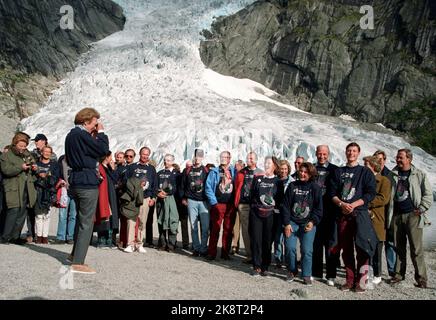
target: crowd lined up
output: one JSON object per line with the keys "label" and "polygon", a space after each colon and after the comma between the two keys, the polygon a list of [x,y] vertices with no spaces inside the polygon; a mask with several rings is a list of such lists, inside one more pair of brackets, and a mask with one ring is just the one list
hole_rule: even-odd
{"label": "crowd lined up", "polygon": [[[146,253],[145,246],[173,252],[177,249],[177,235],[180,223],[183,248],[192,252],[192,256],[213,260],[218,256],[218,241],[222,227],[221,259],[229,260],[235,252],[245,256],[245,262],[252,265],[252,276],[267,276],[271,265],[287,269],[287,281],[292,282],[299,275],[309,287],[315,279],[335,287],[341,252],[347,280],[338,287],[344,291],[365,292],[369,281],[376,285],[382,281],[382,260],[385,255],[391,285],[395,285],[405,279],[408,241],[415,270],[416,287],[427,288],[427,278],[423,246],[423,228],[427,221],[426,213],[433,202],[432,190],[426,174],[412,164],[414,154],[408,149],[398,149],[395,166],[391,171],[385,166],[386,154],[381,150],[364,157],[362,166],[358,161],[362,151],[355,141],[346,146],[346,166],[339,167],[329,162],[329,146],[320,144],[316,149],[316,163],[312,164],[300,156],[296,156],[294,174],[288,160],[280,160],[273,156],[265,157],[262,171],[258,166],[256,152],[249,152],[246,159],[237,161],[233,167],[230,151],[221,151],[219,165],[204,164],[204,150],[196,149],[192,159],[183,169],[178,166],[173,155],[165,154],[164,168],[158,171],[151,158],[152,150],[146,146],[139,149],[139,161],[135,162],[136,151],[132,149],[112,153],[98,111],[86,107],[75,116],[75,126],[65,138],[65,154],[57,158],[43,133],[33,139],[37,148],[29,152],[30,137],[25,132],[17,132],[0,157],[2,210],[1,215],[1,243],[22,245],[28,243],[48,244],[50,216],[58,207],[59,217],[55,243],[73,244],[70,260],[73,273],[96,273],[84,262],[93,233],[97,233],[97,246],[119,249],[127,253]],[[153,243],[153,216],[157,216],[158,242]],[[21,238],[21,232],[27,220],[28,238]],[[300,244],[300,262],[297,258],[297,239]],[[246,250],[238,250],[242,238]],[[190,247],[188,224],[192,243]]]}

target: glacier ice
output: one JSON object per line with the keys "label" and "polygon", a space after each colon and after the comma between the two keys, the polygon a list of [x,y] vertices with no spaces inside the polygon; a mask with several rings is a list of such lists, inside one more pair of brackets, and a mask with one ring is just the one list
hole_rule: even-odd
{"label": "glacier ice", "polygon": [[387,151],[389,168],[395,165],[393,161],[397,148],[410,147],[414,152],[416,165],[429,173],[433,187],[436,191],[436,159],[419,148],[410,145],[401,138],[390,134],[386,130],[374,131],[365,130],[359,123],[336,118],[314,115],[275,101],[271,98],[275,93],[261,85],[250,80],[225,77],[205,68],[199,57],[199,31],[210,26],[214,16],[227,15],[255,1],[251,0],[215,0],[211,1],[185,0],[160,1],[156,0],[116,0],[124,9],[127,20],[124,30],[114,34],[94,44],[91,51],[83,55],[75,71],[68,74],[40,112],[22,121],[23,129],[31,135],[42,132],[47,135],[57,154],[62,154],[64,138],[72,126],[75,113],[84,106],[92,106],[101,112],[106,131],[110,138],[110,148],[114,151],[130,148],[138,149],[147,144],[154,152],[153,157],[161,166],[164,153],[174,153],[177,162],[182,164],[192,156],[195,148],[200,147],[206,151],[206,162],[217,163],[220,150],[230,150],[234,160],[244,159],[248,151],[255,150],[262,157],[272,154],[292,160],[298,154],[313,162],[316,144],[327,144],[331,147],[332,163],[344,164],[344,147],[351,141],[357,141],[362,147],[362,157],[371,154],[378,148]]}

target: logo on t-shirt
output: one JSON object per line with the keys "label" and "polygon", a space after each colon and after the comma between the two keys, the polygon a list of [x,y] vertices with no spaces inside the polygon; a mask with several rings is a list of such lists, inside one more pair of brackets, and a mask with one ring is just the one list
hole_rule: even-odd
{"label": "logo on t-shirt", "polygon": [[295,214],[297,218],[303,219],[309,216],[310,210],[310,208],[308,198],[309,194],[309,190],[294,189],[296,190],[294,192],[296,197],[296,201],[293,206],[293,211]]}
{"label": "logo on t-shirt", "polygon": [[324,170],[319,170],[318,173],[318,177],[316,182],[322,190],[322,195],[324,196],[326,192],[326,187],[325,182],[329,173],[328,171]]}
{"label": "logo on t-shirt", "polygon": [[254,176],[254,174],[253,173],[249,173],[244,176],[243,194],[244,199],[245,198],[249,198],[250,196],[251,189]]}
{"label": "logo on t-shirt", "polygon": [[220,172],[220,177],[221,177],[219,185],[219,191],[223,194],[231,194],[233,190],[232,178],[231,178],[230,174],[226,175],[223,171],[221,174]]}
{"label": "logo on t-shirt", "polygon": [[352,199],[355,195],[356,189],[352,185],[352,180],[354,176],[354,173],[351,173],[346,172],[342,173],[341,178],[343,185],[342,191],[341,193],[341,197],[343,201],[348,201]]}
{"label": "logo on t-shirt", "polygon": [[409,197],[409,193],[408,188],[409,190],[409,185],[408,176],[399,176],[398,184],[397,187],[395,195],[395,201],[399,202],[403,202],[404,201]]}
{"label": "logo on t-shirt", "polygon": [[195,171],[191,170],[189,174],[191,179],[190,186],[192,192],[195,193],[201,193],[203,190],[203,179],[201,178],[202,172],[200,171]]}

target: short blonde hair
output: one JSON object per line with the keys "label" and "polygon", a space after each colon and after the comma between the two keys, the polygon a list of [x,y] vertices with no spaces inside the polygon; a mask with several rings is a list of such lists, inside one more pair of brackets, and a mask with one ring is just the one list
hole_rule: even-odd
{"label": "short blonde hair", "polygon": [[100,119],[100,115],[98,111],[93,108],[86,107],[88,108],[84,108],[81,110],[76,114],[74,122],[76,126],[77,125],[84,124],[85,122],[90,121],[94,118]]}
{"label": "short blonde hair", "polygon": [[380,173],[381,171],[381,165],[379,160],[377,156],[367,156],[362,159],[370,164],[369,165],[373,168],[373,169],[376,173]]}

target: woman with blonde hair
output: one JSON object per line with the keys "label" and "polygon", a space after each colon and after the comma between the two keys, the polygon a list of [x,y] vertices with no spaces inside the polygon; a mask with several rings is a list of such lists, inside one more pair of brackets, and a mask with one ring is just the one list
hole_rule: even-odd
{"label": "woman with blonde hair", "polygon": [[386,241],[386,227],[385,220],[386,214],[385,209],[390,200],[391,194],[391,184],[388,178],[381,175],[381,166],[377,156],[368,156],[363,158],[365,166],[369,168],[374,173],[376,181],[376,196],[368,205],[369,212],[373,226],[379,241],[378,241],[374,255],[372,259],[372,264],[374,275],[372,282],[378,285],[381,281],[382,259],[382,253],[384,241]]}

